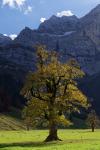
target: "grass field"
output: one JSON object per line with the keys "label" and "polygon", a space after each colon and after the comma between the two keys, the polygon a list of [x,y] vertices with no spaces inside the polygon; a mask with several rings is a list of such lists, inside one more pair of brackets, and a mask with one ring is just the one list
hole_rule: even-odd
{"label": "grass field", "polygon": [[48,133],[48,131],[46,130],[35,130],[31,131],[0,131],[0,150],[100,150],[100,130],[96,130],[93,134],[90,130],[59,130],[59,137],[62,138],[63,141],[61,142],[57,142],[45,143],[43,142],[46,137]]}

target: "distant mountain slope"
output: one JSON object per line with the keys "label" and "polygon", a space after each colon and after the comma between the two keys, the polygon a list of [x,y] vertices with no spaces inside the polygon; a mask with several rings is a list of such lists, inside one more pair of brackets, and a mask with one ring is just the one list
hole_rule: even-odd
{"label": "distant mountain slope", "polygon": [[80,20],[81,25],[84,30],[85,34],[89,37],[90,37],[90,38],[96,46],[96,47],[98,50],[99,52],[100,50],[100,3],[97,7],[92,10],[92,11],[82,18]]}
{"label": "distant mountain slope", "polygon": [[81,85],[82,89],[88,97],[91,102],[93,106],[93,108],[95,108],[97,113],[98,113],[100,117],[100,73],[96,74],[95,76],[91,76],[91,77],[86,79]]}
{"label": "distant mountain slope", "polygon": [[12,41],[10,37],[5,36],[2,34],[0,34],[0,45],[4,45],[8,44]]}

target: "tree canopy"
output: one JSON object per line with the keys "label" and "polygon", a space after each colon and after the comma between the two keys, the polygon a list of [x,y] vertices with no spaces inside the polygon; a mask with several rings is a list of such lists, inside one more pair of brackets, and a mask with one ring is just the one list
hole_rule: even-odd
{"label": "tree canopy", "polygon": [[100,120],[95,111],[95,110],[92,109],[88,115],[87,118],[86,122],[87,120],[87,124],[90,128],[91,127],[93,133],[95,129],[95,128],[100,127]]}

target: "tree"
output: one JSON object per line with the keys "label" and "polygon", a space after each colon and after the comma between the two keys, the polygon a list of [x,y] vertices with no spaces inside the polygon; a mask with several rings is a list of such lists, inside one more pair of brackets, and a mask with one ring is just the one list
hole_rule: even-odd
{"label": "tree", "polygon": [[31,110],[27,109],[29,108],[25,106],[22,113],[22,117],[24,121],[24,123],[26,126],[26,130],[29,131],[31,126],[32,128],[33,126],[33,118],[32,120],[33,117],[31,112],[30,114]]}
{"label": "tree", "polygon": [[87,100],[86,96],[78,89],[76,80],[83,77],[84,75],[83,70],[82,72],[78,64],[74,59],[67,62],[68,63],[63,63],[59,62],[59,59],[57,53],[53,51],[46,51],[44,46],[40,46],[38,47],[37,48],[37,62],[36,69],[34,72],[30,72],[27,77],[26,82],[21,92],[28,100],[27,110],[32,117],[34,124],[36,125],[42,120],[46,121],[48,125],[49,129],[49,134],[45,141],[61,140],[58,137],[57,132],[57,128],[59,124],[69,125],[70,123],[69,119],[65,115],[67,111],[67,115],[73,111],[79,111],[81,107],[85,107],[86,108],[88,107]]}
{"label": "tree", "polygon": [[99,126],[100,125],[100,121],[95,111],[96,110],[91,110],[91,111],[88,115],[87,119],[87,123],[89,126],[90,127],[91,127],[93,133],[95,129],[95,128]]}

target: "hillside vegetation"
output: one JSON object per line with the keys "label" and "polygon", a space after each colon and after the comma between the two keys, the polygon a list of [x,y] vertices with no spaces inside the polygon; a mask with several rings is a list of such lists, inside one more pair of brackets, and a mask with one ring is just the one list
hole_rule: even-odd
{"label": "hillside vegetation", "polygon": [[0,130],[20,130],[25,129],[25,127],[23,123],[22,124],[21,120],[14,117],[10,115],[4,114],[0,114]]}

